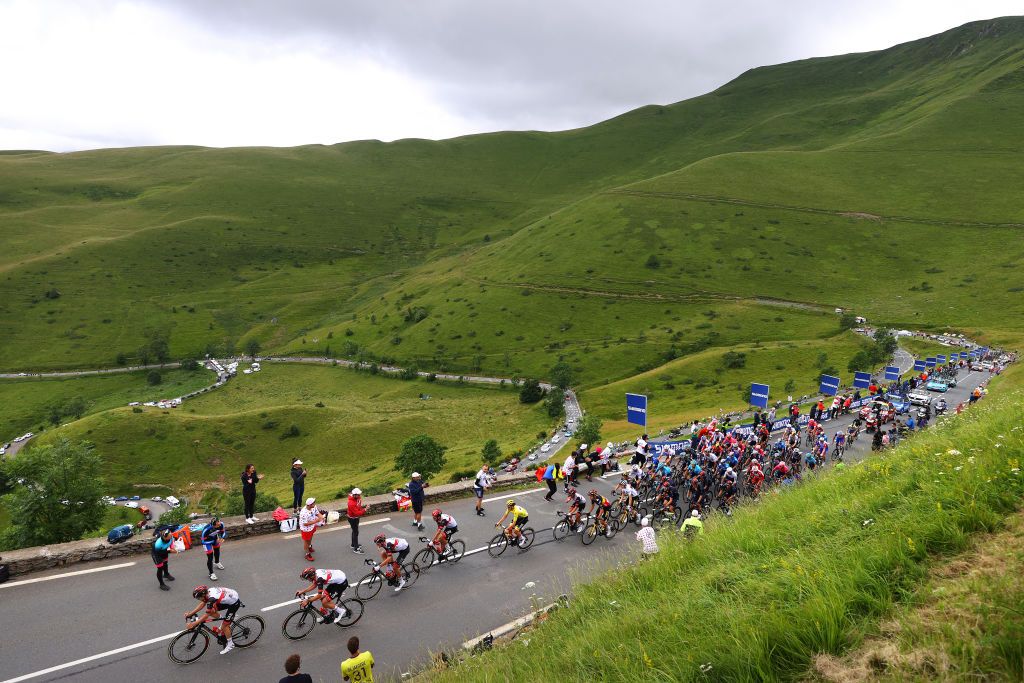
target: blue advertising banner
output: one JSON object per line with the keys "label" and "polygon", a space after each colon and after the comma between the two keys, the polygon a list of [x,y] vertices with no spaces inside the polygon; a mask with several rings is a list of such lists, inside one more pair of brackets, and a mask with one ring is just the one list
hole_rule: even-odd
{"label": "blue advertising banner", "polygon": [[868,388],[871,383],[871,373],[863,372],[855,372],[853,387],[863,389]]}
{"label": "blue advertising banner", "polygon": [[926,362],[923,360],[915,360],[913,367],[914,371],[924,371],[926,368]]}
{"label": "blue advertising banner", "polygon": [[926,367],[931,368],[935,367],[937,360],[935,357],[929,357],[927,358],[926,359]]}
{"label": "blue advertising banner", "polygon": [[647,396],[635,394],[627,393],[626,398],[627,422],[639,425],[646,427],[647,419]]}
{"label": "blue advertising banner", "polygon": [[962,360],[966,360],[969,356],[968,352],[960,352],[958,357]]}
{"label": "blue advertising banner", "polygon": [[840,378],[823,374],[821,377],[819,390],[823,395],[833,396],[838,393],[840,382]]}
{"label": "blue advertising banner", "polygon": [[898,381],[900,377],[900,371],[898,367],[892,366],[887,366],[884,371],[886,381]]}
{"label": "blue advertising banner", "polygon": [[946,354],[938,354],[937,357],[937,364],[942,365],[946,363],[947,358]]}
{"label": "blue advertising banner", "polygon": [[763,384],[752,383],[751,387],[750,404],[762,408],[767,408],[768,404],[769,389],[769,385]]}

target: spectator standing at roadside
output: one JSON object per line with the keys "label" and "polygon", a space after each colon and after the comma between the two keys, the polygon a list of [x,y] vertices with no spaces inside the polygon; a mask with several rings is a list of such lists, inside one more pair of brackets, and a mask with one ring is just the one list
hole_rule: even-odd
{"label": "spectator standing at roadside", "polygon": [[421,482],[421,475],[417,472],[413,472],[410,481],[407,486],[409,492],[411,505],[414,515],[413,526],[423,531],[424,527],[421,519],[424,502],[424,488],[430,485]]}
{"label": "spectator standing at roadside", "polygon": [[315,507],[315,498],[311,497],[305,501],[305,506],[299,514],[299,529],[303,541],[305,554],[305,559],[310,562],[314,561],[312,539],[317,527],[325,520],[324,516],[319,509]]}
{"label": "spectator standing at roadside", "polygon": [[312,683],[312,679],[309,674],[299,673],[301,662],[300,655],[297,653],[291,655],[286,659],[284,667],[288,675],[280,679],[278,683]]}
{"label": "spectator standing at roadside", "polygon": [[299,459],[295,459],[292,464],[290,475],[293,482],[293,512],[297,514],[301,505],[304,492],[305,479],[307,475],[307,471],[303,466],[303,462]]}
{"label": "spectator standing at roadside", "polygon": [[158,534],[152,546],[151,551],[152,558],[156,568],[156,573],[160,588],[160,590],[169,591],[170,587],[166,585],[164,581],[175,581],[174,577],[169,574],[169,554],[172,550],[172,542],[171,531],[169,527],[164,527]]}
{"label": "spectator standing at roadside", "polygon": [[576,468],[575,451],[570,451],[565,460],[562,467],[562,470],[565,477],[565,487],[567,491],[570,486],[576,486]]}
{"label": "spectator standing at roadside", "polygon": [[642,544],[642,551],[641,560],[646,560],[658,552],[658,548],[654,530],[650,525],[649,517],[645,516],[641,521],[641,529],[636,532],[636,537]]}
{"label": "spectator standing at roadside", "polygon": [[214,565],[217,569],[224,570],[225,566],[220,562],[220,550],[222,541],[226,536],[226,530],[223,523],[216,515],[211,518],[209,523],[202,528],[200,535],[200,540],[204,548],[209,578],[214,581],[218,578],[214,571]]}
{"label": "spectator standing at roadside", "polygon": [[548,464],[542,476],[543,481],[547,484],[548,489],[548,493],[545,497],[545,501],[551,501],[557,490],[556,479],[556,469],[554,464]]}
{"label": "spectator standing at roadside", "polygon": [[369,651],[361,652],[359,648],[360,642],[358,636],[353,636],[348,640],[347,648],[351,656],[341,663],[341,672],[343,680],[355,683],[373,683],[372,669],[374,665],[374,658]]}
{"label": "spectator standing at roadside", "polygon": [[354,553],[361,554],[364,552],[358,541],[359,522],[361,517],[365,515],[367,511],[366,507],[362,505],[362,492],[358,487],[353,489],[348,498],[347,505],[347,517],[351,530],[351,548]]}
{"label": "spectator standing at roadside", "polygon": [[473,488],[476,499],[476,514],[479,516],[484,516],[484,510],[482,506],[482,502],[485,491],[492,485],[492,477],[489,466],[490,465],[484,464],[477,474],[475,479]]}
{"label": "spectator standing at roadside", "polygon": [[257,473],[253,464],[247,464],[241,476],[243,498],[245,519],[247,523],[253,524],[257,521],[254,515],[254,508],[256,496],[256,485],[265,476]]}

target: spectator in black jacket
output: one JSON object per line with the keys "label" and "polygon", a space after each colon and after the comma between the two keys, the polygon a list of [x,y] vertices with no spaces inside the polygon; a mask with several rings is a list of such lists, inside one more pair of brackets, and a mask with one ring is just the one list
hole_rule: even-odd
{"label": "spectator in black jacket", "polygon": [[257,521],[254,515],[254,509],[256,494],[256,484],[265,476],[257,473],[253,464],[247,464],[241,476],[243,498],[245,519],[247,523],[253,524]]}
{"label": "spectator in black jacket", "polygon": [[407,486],[409,492],[411,505],[414,515],[413,526],[421,530],[425,529],[422,520],[422,513],[424,502],[424,488],[429,485],[422,483],[420,473],[413,471],[410,481]]}
{"label": "spectator in black jacket", "polygon": [[305,479],[307,475],[307,471],[303,466],[303,462],[298,458],[293,461],[290,473],[293,483],[293,512],[297,514],[302,503],[304,490]]}

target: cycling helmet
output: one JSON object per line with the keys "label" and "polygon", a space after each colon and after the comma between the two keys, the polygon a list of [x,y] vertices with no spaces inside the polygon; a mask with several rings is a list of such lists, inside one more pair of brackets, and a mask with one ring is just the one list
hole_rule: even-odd
{"label": "cycling helmet", "polygon": [[432,518],[436,520],[440,518],[442,514],[442,512],[440,509],[436,509],[432,511]]}
{"label": "cycling helmet", "polygon": [[382,533],[374,537],[373,542],[377,545],[381,545],[385,544],[386,536]]}
{"label": "cycling helmet", "polygon": [[311,566],[304,569],[300,574],[300,578],[307,580],[312,580],[316,573],[316,569]]}
{"label": "cycling helmet", "polygon": [[194,588],[192,593],[194,598],[198,599],[202,599],[206,596],[208,591],[208,587],[204,584],[200,584]]}
{"label": "cycling helmet", "polygon": [[516,505],[514,499],[509,499],[506,504],[506,508],[511,511],[515,506]]}
{"label": "cycling helmet", "polygon": [[595,489],[591,489],[589,493],[590,498],[595,498],[599,496],[599,492]]}
{"label": "cycling helmet", "polygon": [[567,488],[566,493],[570,496],[574,496],[577,492],[577,488],[571,486]]}

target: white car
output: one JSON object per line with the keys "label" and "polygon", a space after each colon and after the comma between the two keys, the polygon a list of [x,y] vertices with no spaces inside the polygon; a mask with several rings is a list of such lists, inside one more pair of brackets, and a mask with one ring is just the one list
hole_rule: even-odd
{"label": "white car", "polygon": [[6,453],[6,448],[0,447],[0,456],[5,455]]}
{"label": "white car", "polygon": [[532,461],[536,460],[538,456],[534,453],[533,453],[528,456],[528,460]]}
{"label": "white car", "polygon": [[540,452],[545,453],[549,452],[551,447],[550,444],[546,443],[540,447]]}
{"label": "white car", "polygon": [[139,505],[138,501],[127,501],[124,506],[127,508],[138,509]]}
{"label": "white car", "polygon": [[931,401],[931,396],[925,391],[915,390],[908,393],[907,397],[911,404],[923,406],[929,405]]}
{"label": "white car", "polygon": [[163,501],[163,498],[159,496],[155,496],[150,499],[154,502],[159,502]]}
{"label": "white car", "polygon": [[172,496],[167,496],[165,501],[171,508],[175,508],[179,507],[180,503],[176,497]]}
{"label": "white car", "polygon": [[560,435],[556,432],[551,438],[551,442],[553,443],[557,443],[561,439]]}

